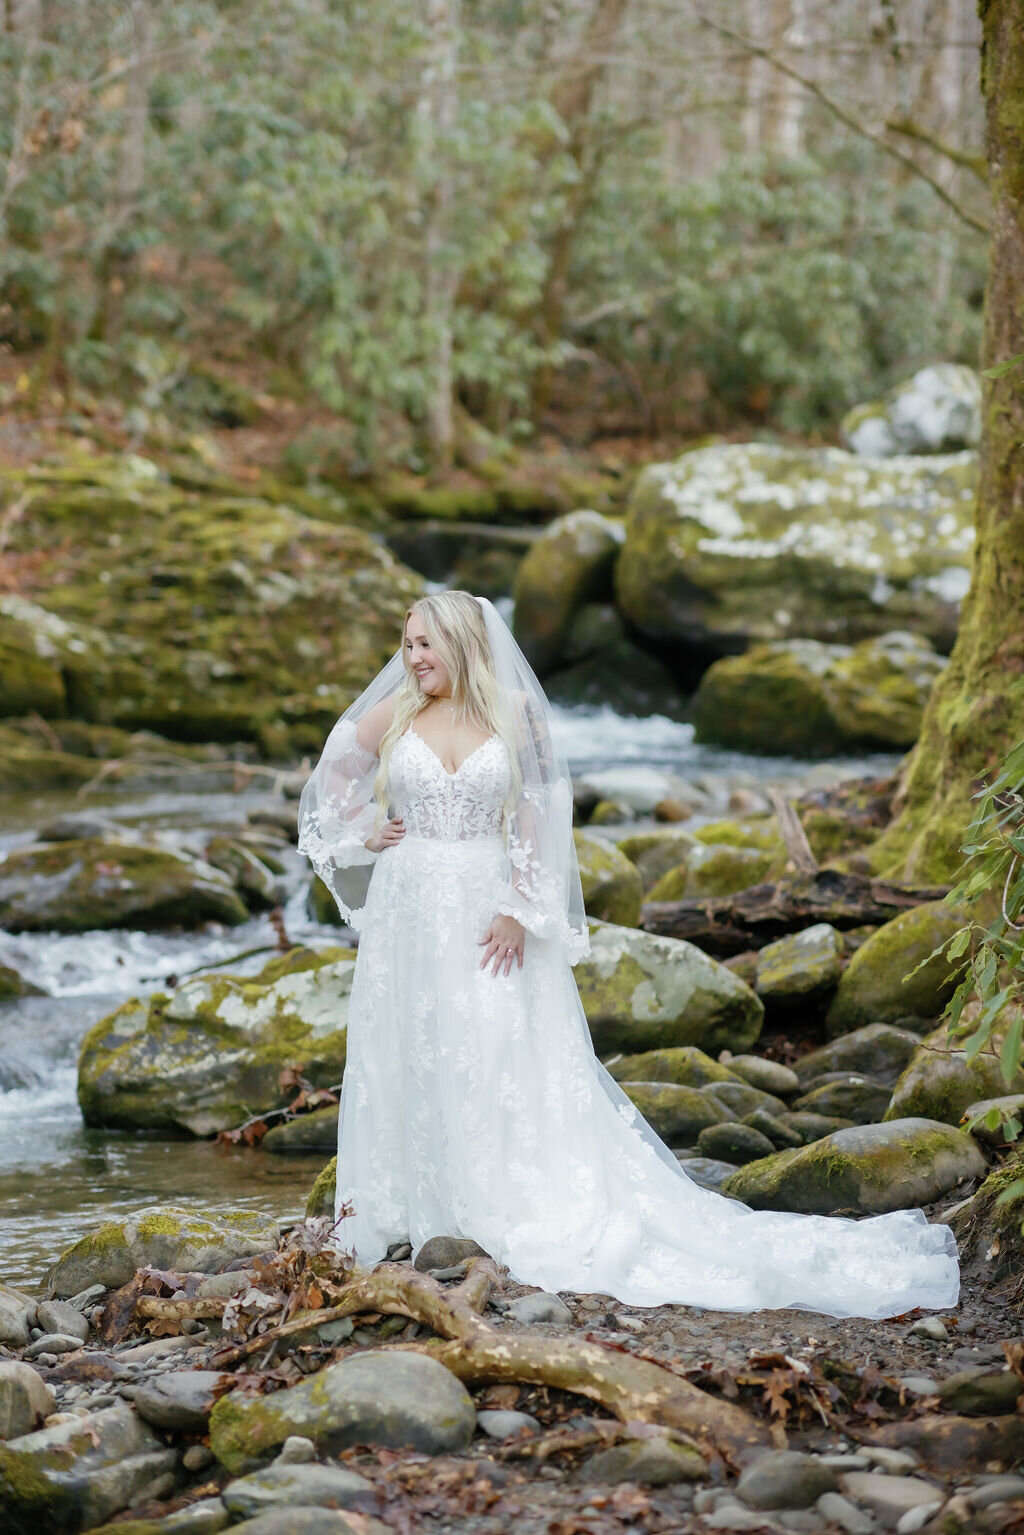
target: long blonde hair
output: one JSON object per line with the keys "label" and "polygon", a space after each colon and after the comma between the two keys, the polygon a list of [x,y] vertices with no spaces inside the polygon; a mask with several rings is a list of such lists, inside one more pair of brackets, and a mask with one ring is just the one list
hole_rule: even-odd
{"label": "long blonde hair", "polygon": [[406,733],[415,717],[432,701],[432,696],[424,692],[409,660],[405,644],[405,628],[413,612],[419,615],[428,641],[447,669],[456,719],[472,723],[505,741],[512,769],[512,782],[506,805],[506,815],[519,799],[521,780],[510,699],[504,696],[497,678],[482,609],[474,596],[460,589],[426,595],[408,609],[403,624],[402,651],[407,677],[396,693],[392,719],[379,744],[380,763],[374,783],[379,825],[385,817],[389,798],[389,764],[392,751],[399,738]]}

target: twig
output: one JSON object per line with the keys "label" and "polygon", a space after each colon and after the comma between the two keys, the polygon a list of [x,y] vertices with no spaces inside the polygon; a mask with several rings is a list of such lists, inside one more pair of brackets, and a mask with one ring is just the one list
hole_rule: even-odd
{"label": "twig", "polygon": [[785,799],[780,790],[770,787],[765,791],[776,816],[779,831],[785,845],[788,855],[798,872],[812,875],[817,873],[820,867],[811,849],[802,825],[792,804]]}

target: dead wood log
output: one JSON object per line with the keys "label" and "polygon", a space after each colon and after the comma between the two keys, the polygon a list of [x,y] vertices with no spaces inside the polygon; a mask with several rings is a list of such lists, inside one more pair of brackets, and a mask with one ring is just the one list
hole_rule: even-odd
{"label": "dead wood log", "polygon": [[819,864],[810,847],[806,834],[795,809],[776,787],[770,787],[765,791],[775,813],[779,832],[794,868],[800,873],[813,875],[819,870]]}
{"label": "dead wood log", "polygon": [[826,921],[839,930],[886,923],[913,906],[943,898],[949,887],[905,885],[826,868],[812,874],[796,873],[728,896],[665,902],[647,902],[642,909],[640,926],[648,932],[687,940],[713,956],[722,958],[759,948],[786,934]]}
{"label": "dead wood log", "polygon": [[216,1319],[221,1317],[228,1303],[227,1297],[210,1296],[175,1299],[143,1295],[138,1298],[135,1310],[136,1316],[148,1320],[153,1319],[178,1321],[189,1318],[206,1319]]}
{"label": "dead wood log", "polygon": [[393,1348],[427,1353],[466,1383],[509,1382],[545,1385],[587,1396],[621,1419],[661,1424],[693,1438],[704,1453],[718,1452],[733,1462],[749,1448],[772,1442],[768,1428],[741,1408],[711,1396],[654,1363],[588,1340],[556,1338],[498,1329],[480,1315],[499,1277],[492,1259],[472,1259],[465,1281],[449,1290],[426,1275],[387,1262],[351,1280],[333,1307],[305,1313],[215,1356],[217,1368],[229,1369],[278,1341],[354,1313],[371,1311],[406,1316],[429,1327],[438,1337],[387,1345]]}

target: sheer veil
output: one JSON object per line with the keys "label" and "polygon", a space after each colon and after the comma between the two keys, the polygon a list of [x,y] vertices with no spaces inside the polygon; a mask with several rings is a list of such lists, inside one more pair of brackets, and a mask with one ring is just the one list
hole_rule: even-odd
{"label": "sheer veil", "polygon": [[[489,600],[477,597],[484,619],[492,664],[504,712],[499,731],[516,763],[517,794],[506,815],[504,877],[495,892],[495,910],[515,917],[536,938],[558,940],[571,964],[589,954],[589,938],[572,829],[572,786],[567,761],[556,745],[550,705],[537,679],[504,621]],[[395,693],[405,681],[405,663],[399,650],[339,720],[330,733],[317,766],[302,791],[299,808],[299,847],[333,893],[343,918],[359,929],[367,868],[379,856],[364,847],[378,817],[373,785],[379,759],[360,740],[359,725],[374,707]]]}

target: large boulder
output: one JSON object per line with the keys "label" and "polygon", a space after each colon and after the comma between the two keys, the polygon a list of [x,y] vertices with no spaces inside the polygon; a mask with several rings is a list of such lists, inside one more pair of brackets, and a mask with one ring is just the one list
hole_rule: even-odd
{"label": "large boulder", "polygon": [[728,1116],[711,1098],[692,1087],[665,1082],[628,1081],[623,1084],[625,1092],[647,1122],[669,1146],[693,1146],[704,1129],[722,1123]]}
{"label": "large boulder", "polygon": [[922,1040],[895,1085],[885,1119],[896,1119],[911,1115],[924,1116],[951,1124],[959,1124],[966,1110],[979,1100],[996,1097],[1009,1089],[1015,1092],[1024,1091],[1024,1070],[1018,1069],[1008,1085],[1002,1074],[998,1055],[983,1051],[971,1062],[965,1050],[956,1046],[942,1025]]}
{"label": "large boulder", "polygon": [[841,972],[844,949],[841,936],[829,923],[819,923],[784,937],[762,948],[757,954],[755,990],[769,1008],[779,1012],[789,1009],[803,1009],[828,995],[837,983]]}
{"label": "large boulder", "polygon": [[850,410],[839,425],[842,444],[854,453],[871,457],[886,457],[899,454],[939,454],[978,446],[981,430],[981,381],[976,371],[962,364],[942,363],[924,367],[910,378],[895,386],[883,400],[859,405]]}
{"label": "large boulder", "polygon": [[833,1072],[859,1072],[892,1086],[920,1044],[920,1036],[908,1030],[877,1022],[838,1037],[833,1042],[803,1056],[794,1063],[794,1070],[801,1083],[808,1084],[814,1079]]}
{"label": "large boulder", "polygon": [[618,1082],[671,1083],[696,1088],[716,1083],[747,1080],[696,1047],[690,1046],[678,1046],[622,1056],[607,1063],[610,1073]]}
{"label": "large boulder", "polygon": [[543,674],[552,670],[562,655],[572,622],[584,605],[612,595],[612,570],[625,536],[621,525],[591,510],[577,510],[553,521],[533,544],[518,567],[514,590],[514,627],[517,640],[534,668]]}
{"label": "large boulder", "polygon": [[904,1118],[885,1125],[869,1124],[840,1130],[802,1148],[781,1151],[741,1168],[727,1180],[722,1191],[757,1209],[787,1210],[802,1213],[832,1214],[839,1211],[872,1214],[922,1206],[949,1192],[964,1180],[981,1175],[985,1162],[972,1138],[953,1127],[923,1118]]}
{"label": "large boulder", "polygon": [[947,664],[922,636],[897,631],[848,647],[804,639],[757,645],[743,655],[724,658],[714,663],[702,677],[694,704],[696,739],[747,750],[803,756],[819,756],[868,749],[891,750],[908,748],[917,739],[924,707],[934,681]]}
{"label": "large boulder", "polygon": [[826,1033],[830,1040],[874,1022],[889,1022],[906,1017],[928,1019],[939,1016],[957,985],[957,966],[941,953],[930,959],[934,951],[947,943],[962,925],[962,919],[944,902],[928,902],[910,909],[877,929],[853,955],[841,977],[826,1018]]}
{"label": "large boulder", "polygon": [[663,875],[648,892],[647,899],[654,902],[730,895],[763,882],[780,862],[778,854],[753,847],[735,846],[724,843],[706,844],[697,840],[685,855],[685,860],[676,868]]}
{"label": "large boulder", "polygon": [[643,891],[641,876],[637,869],[613,843],[602,837],[577,829],[574,835],[585,907],[591,917],[621,926],[635,927],[639,920]]}
{"label": "large boulder", "polygon": [[86,838],[52,843],[37,843],[10,851],[0,864],[0,926],[12,931],[53,930],[74,932],[125,926],[195,925],[209,919],[234,924],[247,920],[248,911],[229,877],[215,867],[180,850],[126,841]]}
{"label": "large boulder", "polygon": [[918,631],[947,651],[955,635],[958,604],[969,584],[976,463],[972,453],[926,458],[867,459],[835,449],[793,448],[750,443],[712,446],[688,453],[674,462],[650,466],[638,477],[629,504],[625,544],[615,570],[620,609],[640,632],[656,642],[689,646],[704,656],[732,654],[751,643],[801,637],[852,642],[898,628]]}
{"label": "large boulder", "polygon": [[619,839],[617,848],[639,868],[645,892],[649,892],[662,876],[684,863],[696,840],[694,834],[679,826],[666,826],[655,830],[634,833]]}
{"label": "large boulder", "polygon": [[474,1433],[476,1418],[473,1404],[463,1384],[440,1363],[424,1355],[383,1350],[371,1350],[336,1362],[300,1384],[269,1395],[249,1395],[236,1390],[219,1399],[210,1418],[210,1445],[218,1460],[234,1474],[255,1469],[292,1435],[309,1437],[321,1452],[332,1455],[355,1444],[399,1448],[408,1447],[428,1455],[464,1450]]}
{"label": "large boulder", "polygon": [[203,1136],[231,1128],[254,1114],[285,1105],[288,1096],[278,1080],[283,1068],[296,1068],[319,1088],[338,1084],[344,1071],[348,1001],[354,969],[354,952],[335,948],[318,953],[300,948],[271,961],[255,978],[211,974],[186,983],[170,998],[164,995],[130,1001],[96,1025],[84,1038],[79,1061],[78,1096],[85,1124],[107,1128],[165,1130]]}
{"label": "large boulder", "polygon": [[218,1272],[234,1260],[262,1253],[276,1245],[276,1226],[264,1216],[248,1210],[222,1210],[210,1215],[169,1205],[136,1211],[130,1218],[107,1222],[75,1243],[62,1254],[49,1277],[49,1288],[59,1297],[73,1296],[97,1283],[113,1289],[127,1283],[138,1269],[146,1266],[175,1271]]}
{"label": "large boulder", "polygon": [[685,941],[660,937],[608,924],[591,924],[591,956],[576,966],[575,974],[594,1045],[599,1054],[621,1051],[627,1054],[691,1044],[713,1056],[726,1047],[738,1053],[747,1049],[760,1035],[764,1008],[751,989],[728,969]]}
{"label": "large boulder", "polygon": [[135,729],[148,728],[181,740],[253,741],[268,753],[315,749],[334,719],[394,651],[406,609],[424,585],[364,528],[352,525],[358,514],[338,496],[321,495],[263,480],[241,484],[196,470],[163,472],[151,460],[127,454],[3,472],[0,489],[10,501],[28,492],[25,510],[8,530],[8,551],[31,556],[43,617],[30,620],[36,634],[47,624],[63,679],[63,697],[39,679],[33,684],[41,710]]}

